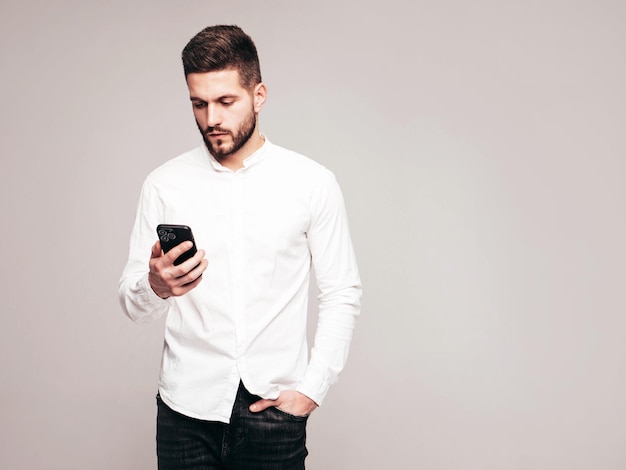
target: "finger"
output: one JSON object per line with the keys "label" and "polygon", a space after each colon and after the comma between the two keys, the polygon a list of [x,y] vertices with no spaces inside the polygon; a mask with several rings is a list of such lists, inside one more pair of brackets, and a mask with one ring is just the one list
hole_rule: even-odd
{"label": "finger", "polygon": [[157,240],[155,244],[151,247],[151,258],[157,258],[161,256],[162,252],[161,246],[159,240]]}
{"label": "finger", "polygon": [[[203,273],[208,265],[208,260],[202,259],[192,270],[186,273],[183,273],[175,279],[177,285],[188,286],[201,278]],[[177,267],[186,269],[185,262]]]}
{"label": "finger", "polygon": [[200,259],[198,264],[196,264],[194,268],[189,272],[189,275],[194,279],[195,279],[201,276],[207,268],[209,263],[206,259]]}
{"label": "finger", "polygon": [[187,251],[192,248],[193,244],[191,241],[184,241],[170,250],[163,256],[166,256],[169,263],[167,264],[172,264],[178,257]]}
{"label": "finger", "polygon": [[177,265],[184,273],[184,274],[193,272],[200,267],[204,267],[200,272],[196,274],[194,278],[201,274],[206,268],[208,262],[203,264],[202,261],[204,261],[205,251],[203,250],[199,250],[195,255],[179,265]]}
{"label": "finger", "polygon": [[259,412],[264,410],[277,404],[277,400],[262,399],[250,405],[249,409],[253,412]]}
{"label": "finger", "polygon": [[175,296],[181,296],[185,294],[196,287],[200,282],[201,282],[202,278],[201,276],[196,279],[188,283],[184,284],[180,286],[174,287],[171,290],[172,295]]}
{"label": "finger", "polygon": [[182,295],[193,289],[202,281],[203,278],[202,273],[194,277],[191,273],[187,275],[176,279],[175,282],[177,282],[176,286],[172,288],[173,293],[177,296]]}

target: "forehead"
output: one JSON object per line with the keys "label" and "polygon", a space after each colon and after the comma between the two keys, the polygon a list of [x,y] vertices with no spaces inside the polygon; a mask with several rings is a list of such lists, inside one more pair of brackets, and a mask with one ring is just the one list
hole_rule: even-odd
{"label": "forehead", "polygon": [[224,95],[241,94],[245,93],[246,89],[242,87],[239,72],[233,68],[223,70],[199,73],[190,73],[187,77],[187,84],[190,92],[190,96],[205,99],[214,99]]}

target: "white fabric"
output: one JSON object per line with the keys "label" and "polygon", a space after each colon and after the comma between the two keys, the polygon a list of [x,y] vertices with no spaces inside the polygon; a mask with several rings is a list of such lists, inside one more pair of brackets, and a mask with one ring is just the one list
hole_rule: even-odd
{"label": "white fabric", "polygon": [[[355,319],[359,312],[361,288],[341,192],[332,173],[310,159],[272,144],[266,140],[262,147],[244,162],[244,168],[234,172],[222,166],[201,146],[170,161],[153,171],[144,182],[130,242],[129,259],[120,280],[120,302],[126,314],[135,321],[142,322],[167,314],[159,387],[161,397],[171,408],[190,417],[228,422],[240,378],[251,393],[273,399],[284,389],[296,389],[320,404],[345,363]],[[163,300],[152,291],[147,279],[149,257],[159,223],[182,224],[192,227],[197,247],[205,250],[209,265],[199,286],[183,296]],[[319,319],[310,361],[306,339],[306,321],[311,261],[319,287]]]}

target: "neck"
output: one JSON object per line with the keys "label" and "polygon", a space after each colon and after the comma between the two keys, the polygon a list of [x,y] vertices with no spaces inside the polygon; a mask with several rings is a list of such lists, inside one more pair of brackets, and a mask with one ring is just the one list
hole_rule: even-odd
{"label": "neck", "polygon": [[236,153],[229,155],[222,159],[220,159],[220,164],[233,171],[243,168],[243,161],[246,159],[258,150],[265,143],[265,138],[261,135],[256,128],[255,131],[245,144]]}

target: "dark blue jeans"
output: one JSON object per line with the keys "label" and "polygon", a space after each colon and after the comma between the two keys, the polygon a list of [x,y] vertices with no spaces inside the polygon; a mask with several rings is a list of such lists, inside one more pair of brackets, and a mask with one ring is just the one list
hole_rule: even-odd
{"label": "dark blue jeans", "polygon": [[270,408],[258,413],[249,412],[248,406],[261,398],[251,394],[240,384],[231,416],[230,424],[213,421],[204,421],[185,416],[172,410],[157,395],[157,453],[159,470],[207,470],[211,469],[238,470],[303,470],[305,458],[308,454],[305,443],[307,418],[289,415],[275,408]]}

